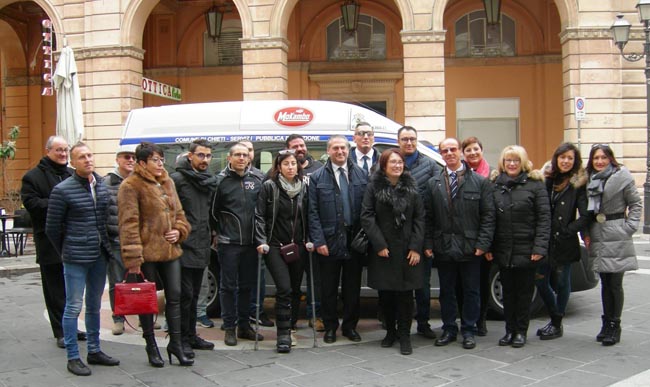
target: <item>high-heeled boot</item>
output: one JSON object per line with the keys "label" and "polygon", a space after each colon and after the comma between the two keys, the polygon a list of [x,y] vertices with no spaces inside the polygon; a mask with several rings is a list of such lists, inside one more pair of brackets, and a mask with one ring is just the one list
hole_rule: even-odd
{"label": "high-heeled boot", "polygon": [[286,306],[278,305],[276,308],[276,315],[277,337],[276,348],[278,353],[289,353],[291,350],[291,312],[290,307]]}
{"label": "high-heeled boot", "polygon": [[599,332],[596,337],[597,342],[602,342],[605,336],[606,330],[606,328],[608,324],[609,319],[604,315],[601,315],[602,324]]}
{"label": "high-heeled boot", "polygon": [[400,353],[403,355],[408,355],[412,354],[412,347],[410,339],[410,335],[413,312],[414,307],[413,304],[413,291],[409,292],[400,292],[397,301],[398,305],[397,316],[397,332],[399,336],[400,348]]}
{"label": "high-heeled boot", "polygon": [[166,319],[168,324],[170,341],[167,346],[167,352],[170,364],[172,364],[172,354],[174,355],[182,366],[189,366],[194,364],[194,360],[187,357],[183,349],[180,325],[180,309],[167,307]]}
{"label": "high-heeled boot", "polygon": [[151,366],[158,368],[164,367],[164,361],[161,356],[153,333],[143,335],[146,342],[146,351],[148,356],[148,360]]}
{"label": "high-heeled boot", "polygon": [[621,331],[620,322],[622,321],[619,319],[612,319],[608,321],[608,323],[605,332],[605,336],[602,341],[602,346],[610,346],[614,345],[620,341]]}

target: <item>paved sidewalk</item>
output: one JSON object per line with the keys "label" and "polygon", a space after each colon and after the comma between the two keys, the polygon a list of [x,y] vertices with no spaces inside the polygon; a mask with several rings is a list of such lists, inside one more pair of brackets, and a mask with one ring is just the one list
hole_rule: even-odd
{"label": "paved sidewalk", "polygon": [[[199,328],[200,335],[218,344],[215,351],[198,351],[194,366],[188,367],[169,365],[164,346],[168,343],[163,332],[158,332],[158,341],[166,363],[163,369],[149,367],[140,334],[130,328],[121,336],[111,335],[110,310],[106,296],[102,308],[102,350],[122,361],[116,368],[92,366],[93,376],[77,377],[67,372],[65,351],[56,347],[46,318],[38,270],[33,255],[0,259],[0,386],[134,386],[335,386],[543,386],[592,387],[612,385],[623,386],[645,386],[650,385],[650,299],[647,295],[650,287],[647,275],[631,274],[625,276],[626,306],[623,316],[622,343],[613,347],[604,347],[595,342],[594,337],[600,326],[600,300],[599,289],[572,294],[564,326],[564,338],[542,342],[534,336],[535,330],[546,323],[545,315],[538,316],[531,321],[529,343],[523,348],[498,347],[497,342],[503,331],[503,321],[488,321],[488,337],[478,337],[476,350],[464,350],[458,342],[445,347],[434,347],[432,341],[413,335],[414,353],[410,356],[400,356],[398,345],[389,349],[380,348],[379,341],[384,335],[372,313],[365,313],[358,328],[364,342],[357,344],[339,336],[336,345],[323,344],[319,334],[318,348],[312,348],[311,331],[303,320],[298,333],[300,345],[289,354],[281,355],[274,352],[274,330],[266,327],[262,332],[267,338],[257,352],[252,350],[253,344],[248,342],[234,348],[223,346],[223,333],[219,330],[220,320],[215,319],[216,327],[211,329]],[[437,303],[433,300],[434,309],[431,322],[439,334],[440,319]],[[86,354],[85,345],[81,342],[82,357]]]}

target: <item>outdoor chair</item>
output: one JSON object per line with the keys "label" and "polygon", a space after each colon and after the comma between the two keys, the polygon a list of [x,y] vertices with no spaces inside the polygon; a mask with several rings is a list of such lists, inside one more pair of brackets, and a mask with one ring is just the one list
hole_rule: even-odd
{"label": "outdoor chair", "polygon": [[33,228],[30,216],[26,209],[19,209],[14,212],[16,216],[13,220],[13,228],[6,230],[5,235],[7,248],[11,254],[10,244],[13,245],[16,256],[23,254],[28,239],[28,235],[33,235]]}

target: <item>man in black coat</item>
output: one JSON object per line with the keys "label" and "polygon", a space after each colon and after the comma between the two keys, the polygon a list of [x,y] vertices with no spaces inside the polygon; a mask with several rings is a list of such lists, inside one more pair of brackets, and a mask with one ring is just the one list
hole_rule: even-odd
{"label": "man in black coat", "polygon": [[425,254],[436,261],[440,283],[440,295],[441,315],[443,322],[443,335],[435,342],[435,346],[444,346],[456,340],[458,329],[456,322],[457,317],[456,282],[460,277],[463,291],[463,301],[461,325],[461,332],[463,336],[463,348],[470,349],[475,348],[476,323],[480,314],[480,265],[485,253],[490,250],[495,226],[495,210],[491,185],[489,181],[471,170],[461,159],[460,143],[454,138],[447,138],[440,143],[439,150],[446,163],[446,168],[429,180],[425,198],[426,222]]}
{"label": "man in black coat", "polygon": [[214,344],[199,337],[196,332],[197,304],[204,272],[210,261],[210,250],[211,238],[209,212],[212,197],[217,184],[217,178],[209,173],[208,169],[212,156],[212,150],[210,144],[207,140],[197,139],[190,144],[189,152],[186,157],[181,157],[177,164],[176,171],[170,175],[175,184],[178,196],[188,221],[192,227],[191,231],[187,239],[181,243],[183,253],[180,258],[181,268],[181,332],[184,351],[189,358],[195,357],[192,349],[203,350],[210,350],[214,349]]}
{"label": "man in black coat", "polygon": [[[424,202],[427,183],[429,179],[440,172],[440,168],[435,161],[419,153],[417,149],[418,134],[416,129],[410,126],[404,126],[398,130],[398,142],[401,152],[405,159],[405,170],[409,171],[412,177],[416,180],[418,190]],[[430,317],[430,281],[432,264],[432,260],[424,257],[423,261],[424,269],[424,274],[422,288],[415,290],[416,308],[417,333],[429,339],[435,339],[436,335],[431,328],[428,321]]]}
{"label": "man in black coat", "polygon": [[[65,348],[62,321],[65,303],[65,284],[61,257],[54,248],[45,234],[45,228],[49,199],[52,189],[58,184],[72,175],[72,169],[67,167],[69,151],[67,142],[63,137],[52,136],[47,139],[45,148],[46,154],[35,168],[28,171],[22,178],[21,199],[32,220],[36,253],[36,260],[40,268],[43,294],[53,334],[59,348]],[[78,339],[81,340],[85,339],[85,334],[80,332]]]}
{"label": "man in black coat", "polygon": [[311,239],[316,248],[321,270],[321,291],[322,313],[325,325],[324,342],[329,343],[336,342],[336,331],[339,326],[337,307],[339,281],[341,284],[343,311],[342,334],[352,341],[362,341],[356,329],[360,311],[361,257],[350,249],[350,243],[360,228],[360,215],[362,202],[368,180],[368,174],[348,159],[349,145],[346,138],[336,134],[329,139],[327,149],[329,160],[325,165],[310,176],[309,192],[309,210],[308,215]]}
{"label": "man in black coat", "polygon": [[349,158],[361,168],[369,175],[376,169],[372,168],[378,163],[380,152],[373,147],[374,143],[374,130],[370,124],[362,121],[357,124],[355,128],[355,132],[353,137],[356,147],[351,148]]}

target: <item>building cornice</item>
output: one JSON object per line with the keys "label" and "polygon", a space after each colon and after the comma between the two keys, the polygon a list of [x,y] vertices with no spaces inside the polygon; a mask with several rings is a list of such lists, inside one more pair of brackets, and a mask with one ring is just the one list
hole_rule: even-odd
{"label": "building cornice", "polygon": [[422,31],[413,30],[409,31],[402,31],[400,32],[402,44],[423,43],[432,43],[445,42],[446,30],[436,31]]}
{"label": "building cornice", "polygon": [[274,49],[281,49],[288,52],[289,46],[289,42],[287,39],[280,37],[269,37],[267,38],[244,38],[240,39],[242,50]]}
{"label": "building cornice", "polygon": [[[80,60],[110,57],[129,57],[140,60],[144,60],[144,56],[145,50],[134,46],[104,46],[102,47],[91,47],[74,49],[75,60],[79,61]],[[57,61],[60,53],[57,53]]]}
{"label": "building cornice", "polygon": [[563,45],[567,40],[592,40],[607,39],[611,39],[611,34],[609,28],[583,27],[577,28],[568,28],[564,30],[560,33],[560,41]]}

